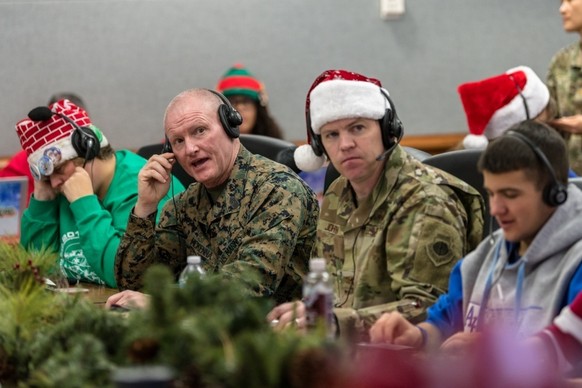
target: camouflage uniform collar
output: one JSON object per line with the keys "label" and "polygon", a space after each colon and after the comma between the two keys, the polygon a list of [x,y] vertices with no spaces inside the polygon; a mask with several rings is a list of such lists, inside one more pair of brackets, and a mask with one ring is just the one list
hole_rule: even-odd
{"label": "camouflage uniform collar", "polygon": [[218,196],[213,204],[210,202],[208,190],[202,187],[202,192],[205,194],[200,196],[200,209],[210,209],[207,215],[207,222],[210,223],[216,219],[224,217],[226,214],[238,212],[242,198],[245,196],[245,191],[247,179],[247,175],[249,171],[252,154],[241,144],[240,148],[231,173],[228,179],[224,185],[224,189]]}
{"label": "camouflage uniform collar", "polygon": [[351,229],[359,227],[369,221],[378,208],[384,204],[396,183],[398,176],[403,168],[406,157],[405,151],[398,145],[392,152],[385,162],[384,169],[384,173],[380,178],[370,196],[356,207],[356,202],[355,195],[349,182],[345,177],[341,177],[343,180],[342,184],[336,186],[339,191],[338,216],[344,219],[346,226],[346,232]]}

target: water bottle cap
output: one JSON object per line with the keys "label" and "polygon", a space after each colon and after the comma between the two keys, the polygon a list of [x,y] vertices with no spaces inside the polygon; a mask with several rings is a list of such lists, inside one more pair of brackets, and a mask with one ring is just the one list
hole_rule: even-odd
{"label": "water bottle cap", "polygon": [[312,272],[321,272],[325,271],[326,266],[326,262],[324,258],[314,258],[309,260],[309,270]]}
{"label": "water bottle cap", "polygon": [[201,263],[201,257],[199,256],[188,256],[187,259],[187,264],[194,264],[196,265]]}

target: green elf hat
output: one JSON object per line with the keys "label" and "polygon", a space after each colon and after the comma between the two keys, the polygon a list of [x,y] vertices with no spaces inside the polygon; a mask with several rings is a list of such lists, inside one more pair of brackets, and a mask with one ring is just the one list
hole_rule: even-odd
{"label": "green elf hat", "polygon": [[242,95],[248,97],[265,104],[265,94],[263,84],[256,78],[241,64],[237,63],[226,72],[219,81],[216,87],[217,91],[228,97],[236,95]]}

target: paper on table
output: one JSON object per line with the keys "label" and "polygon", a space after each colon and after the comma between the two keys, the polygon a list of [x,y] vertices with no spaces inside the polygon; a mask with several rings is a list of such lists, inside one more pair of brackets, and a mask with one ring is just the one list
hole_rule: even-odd
{"label": "paper on table", "polygon": [[71,293],[85,293],[89,291],[90,290],[86,288],[76,287],[69,287],[65,288],[57,288],[51,289],[56,292]]}

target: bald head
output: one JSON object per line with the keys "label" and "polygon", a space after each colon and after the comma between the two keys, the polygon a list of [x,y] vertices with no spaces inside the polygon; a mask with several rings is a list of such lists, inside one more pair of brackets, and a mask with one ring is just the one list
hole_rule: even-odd
{"label": "bald head", "polygon": [[218,107],[222,102],[219,97],[207,89],[199,88],[192,88],[184,91],[180,93],[171,100],[166,109],[164,116],[164,126],[166,125],[168,112],[172,110],[177,105],[185,101],[189,104],[193,104],[208,109],[218,110]]}

